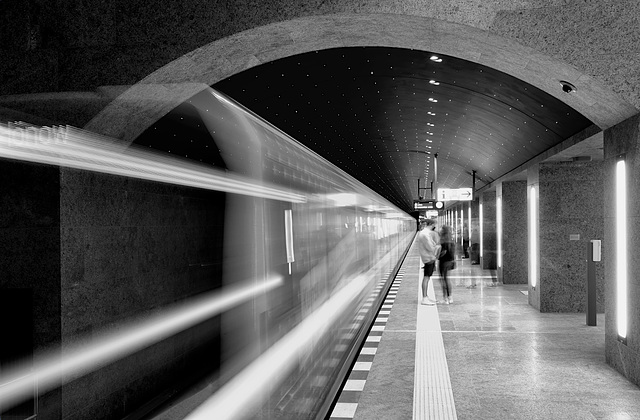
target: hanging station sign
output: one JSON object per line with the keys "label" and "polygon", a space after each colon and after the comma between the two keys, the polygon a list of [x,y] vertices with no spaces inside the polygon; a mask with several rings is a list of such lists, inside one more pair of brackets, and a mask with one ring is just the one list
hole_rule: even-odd
{"label": "hanging station sign", "polygon": [[439,188],[437,191],[437,197],[439,201],[470,201],[473,199],[473,195],[472,188],[461,188],[455,189]]}
{"label": "hanging station sign", "polygon": [[444,205],[445,204],[440,201],[436,200],[414,200],[414,210],[438,210],[443,209]]}

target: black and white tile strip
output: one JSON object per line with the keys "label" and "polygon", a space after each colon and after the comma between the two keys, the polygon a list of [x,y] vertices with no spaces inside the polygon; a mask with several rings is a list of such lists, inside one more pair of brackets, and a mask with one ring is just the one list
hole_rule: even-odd
{"label": "black and white tile strip", "polygon": [[[368,374],[372,366],[375,355],[387,322],[400,285],[404,275],[404,269],[401,268],[395,278],[371,328],[363,346],[335,405],[329,420],[353,419],[357,409],[360,396],[365,386]],[[384,279],[376,289],[377,293],[369,299],[372,302],[380,291],[384,286]]]}

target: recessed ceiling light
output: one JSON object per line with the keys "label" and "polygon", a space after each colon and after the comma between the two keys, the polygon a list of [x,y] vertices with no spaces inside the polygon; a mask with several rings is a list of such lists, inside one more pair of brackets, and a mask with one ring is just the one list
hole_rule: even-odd
{"label": "recessed ceiling light", "polygon": [[430,57],[430,61],[431,60],[435,62],[442,62],[442,59],[435,55],[434,55]]}
{"label": "recessed ceiling light", "polygon": [[439,85],[440,83],[434,80],[430,80],[429,83],[433,85]]}
{"label": "recessed ceiling light", "polygon": [[429,101],[434,102],[438,102],[438,100],[433,98],[429,98]]}

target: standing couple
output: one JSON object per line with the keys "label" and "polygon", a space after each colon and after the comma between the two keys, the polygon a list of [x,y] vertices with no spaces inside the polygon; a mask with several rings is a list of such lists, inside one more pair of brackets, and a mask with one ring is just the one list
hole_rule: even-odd
{"label": "standing couple", "polygon": [[418,235],[417,239],[420,256],[424,264],[424,277],[422,283],[422,299],[421,303],[424,305],[434,305],[437,301],[430,299],[427,295],[429,282],[435,268],[436,261],[439,260],[440,273],[442,277],[443,297],[444,303],[448,304],[454,302],[451,298],[451,286],[448,277],[448,271],[453,268],[455,259],[455,244],[451,237],[451,230],[446,226],[442,226],[441,235],[435,231],[436,227],[435,220],[431,219],[427,219],[421,223],[421,230]]}

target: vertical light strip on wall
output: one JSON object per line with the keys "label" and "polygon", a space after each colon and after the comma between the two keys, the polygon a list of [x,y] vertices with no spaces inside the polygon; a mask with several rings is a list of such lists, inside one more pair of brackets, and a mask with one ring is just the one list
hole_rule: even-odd
{"label": "vertical light strip on wall", "polygon": [[468,230],[469,238],[469,246],[471,246],[471,242],[472,224],[471,206],[471,202],[469,205],[468,212],[468,226],[469,232]]}
{"label": "vertical light strip on wall", "polygon": [[481,259],[483,256],[483,205],[481,202],[479,205],[479,225],[480,243],[480,247],[479,251]]}
{"label": "vertical light strip on wall", "polygon": [[460,225],[461,236],[460,239],[461,248],[463,251],[463,255],[464,253],[464,210],[465,209],[461,208]]}
{"label": "vertical light strip on wall", "polygon": [[457,240],[458,230],[458,213],[457,209],[453,211],[454,229],[455,234],[454,239],[455,237],[454,242],[458,241]]}
{"label": "vertical light strip on wall", "polygon": [[536,191],[535,186],[531,186],[529,197],[529,220],[530,224],[529,231],[529,263],[531,286],[535,289],[537,282],[537,216],[536,212],[537,208],[536,195]]}
{"label": "vertical light strip on wall", "polygon": [[285,238],[286,246],[287,262],[289,266],[289,274],[291,274],[291,265],[295,260],[294,256],[293,241],[292,211],[293,210],[285,210]]}
{"label": "vertical light strip on wall", "polygon": [[502,201],[501,197],[497,197],[496,213],[497,225],[497,264],[498,268],[502,267]]}
{"label": "vertical light strip on wall", "polygon": [[616,196],[615,200],[616,208],[616,265],[616,273],[617,293],[616,297],[617,317],[617,328],[618,336],[621,340],[626,341],[627,329],[627,246],[626,235],[627,231],[626,226],[626,175],[625,160],[621,159],[616,163]]}

